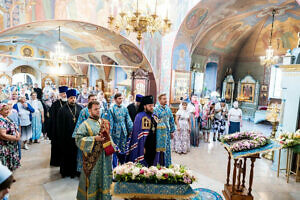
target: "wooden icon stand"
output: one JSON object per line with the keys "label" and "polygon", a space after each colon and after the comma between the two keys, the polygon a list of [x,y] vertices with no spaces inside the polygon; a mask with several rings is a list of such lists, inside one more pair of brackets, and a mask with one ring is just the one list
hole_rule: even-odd
{"label": "wooden icon stand", "polygon": [[[228,155],[227,175],[226,184],[224,184],[224,189],[222,192],[226,200],[252,200],[254,199],[251,193],[252,192],[252,188],[254,171],[254,163],[257,158],[261,158],[259,154],[251,155],[253,156],[248,156],[238,159],[234,159],[234,164],[232,180],[232,184],[229,184],[230,179],[231,165],[231,156],[229,152],[228,151],[229,157]],[[248,190],[245,185],[245,180],[247,167],[247,163],[246,163],[248,158],[250,159],[251,163],[250,173],[249,180],[249,185]]]}

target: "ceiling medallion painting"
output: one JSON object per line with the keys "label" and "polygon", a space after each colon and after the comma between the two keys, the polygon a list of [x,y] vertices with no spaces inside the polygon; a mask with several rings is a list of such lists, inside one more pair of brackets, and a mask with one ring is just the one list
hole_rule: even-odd
{"label": "ceiling medallion painting", "polygon": [[206,17],[208,12],[208,10],[203,8],[198,8],[194,10],[189,14],[185,23],[186,27],[188,30],[192,30],[198,27],[201,23]]}
{"label": "ceiling medallion painting", "polygon": [[140,51],[134,47],[130,45],[126,44],[121,44],[119,47],[122,54],[130,61],[136,64],[140,64],[143,60],[143,57]]}
{"label": "ceiling medallion painting", "polygon": [[21,55],[27,57],[33,57],[34,53],[34,52],[33,48],[27,45],[26,45],[22,47],[21,50]]}

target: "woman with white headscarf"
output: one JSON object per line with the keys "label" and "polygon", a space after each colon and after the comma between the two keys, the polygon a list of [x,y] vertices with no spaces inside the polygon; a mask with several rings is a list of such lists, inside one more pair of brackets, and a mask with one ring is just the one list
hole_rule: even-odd
{"label": "woman with white headscarf", "polygon": [[185,101],[183,101],[182,104],[181,108],[177,111],[176,116],[175,122],[177,127],[177,129],[175,132],[174,138],[173,141],[173,151],[180,154],[183,153],[185,154],[190,151],[190,143],[191,123],[190,112],[187,108],[188,103]]}
{"label": "woman with white headscarf", "polygon": [[229,129],[228,134],[239,132],[240,132],[240,127],[242,127],[242,111],[238,106],[238,101],[235,101],[233,104],[233,108],[230,109],[228,115],[228,121]]}

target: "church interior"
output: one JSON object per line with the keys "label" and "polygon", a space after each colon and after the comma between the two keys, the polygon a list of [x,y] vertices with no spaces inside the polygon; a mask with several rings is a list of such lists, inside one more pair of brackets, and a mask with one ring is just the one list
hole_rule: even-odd
{"label": "church interior", "polygon": [[[300,90],[298,89],[300,80],[300,0],[294,0],[158,0],[0,0],[0,87],[0,97],[1,103],[5,101],[4,94],[11,102],[14,90],[20,97],[35,84],[45,92],[49,88],[57,93],[60,86],[67,86],[80,92],[84,90],[100,92],[108,104],[112,102],[117,89],[121,94],[128,105],[133,102],[137,94],[153,96],[154,105],[159,104],[160,94],[165,94],[177,126],[177,114],[185,102],[195,105],[194,99],[198,107],[188,122],[195,125],[198,136],[196,145],[192,144],[188,153],[177,153],[172,148],[172,163],[187,166],[193,173],[197,180],[189,186],[198,194],[188,199],[217,200],[300,200]],[[21,149],[20,167],[12,172],[15,180],[5,200],[75,200],[80,178],[61,177],[59,166],[50,166],[51,142],[46,136],[35,144],[29,145],[29,149]],[[216,106],[223,103],[230,113],[236,103],[241,112],[238,130],[242,132],[259,132],[271,142],[260,151],[250,150],[242,156],[230,151],[222,136],[215,139],[215,128],[207,129],[202,127],[205,116],[205,110],[210,103]],[[223,131],[226,138],[232,123],[226,114]],[[281,140],[285,132],[288,136],[286,140]],[[123,199],[117,196],[112,195],[112,199]],[[143,199],[169,199],[151,197]],[[207,139],[204,132],[208,132]],[[132,120],[133,124],[138,120]]]}

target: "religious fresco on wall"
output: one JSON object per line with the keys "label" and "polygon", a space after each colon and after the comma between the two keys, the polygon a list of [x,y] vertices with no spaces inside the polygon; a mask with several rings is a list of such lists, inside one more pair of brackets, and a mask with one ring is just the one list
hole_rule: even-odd
{"label": "religious fresco on wall", "polygon": [[[119,44],[126,44],[131,47],[132,47],[129,52],[132,59],[133,54],[139,54],[140,65],[148,71],[152,72],[151,66],[140,50],[135,47],[133,43],[122,37],[96,25],[87,24],[88,29],[83,28],[85,23],[83,22],[67,21],[62,20],[58,21],[50,21],[36,22],[29,24],[12,28],[0,34],[0,41],[3,46],[2,50],[5,51],[10,49],[12,41],[18,49],[13,52],[8,51],[7,53],[15,56],[24,55],[40,58],[49,58],[50,51],[54,51],[54,46],[58,39],[58,32],[57,27],[61,25],[61,41],[65,49],[72,58],[72,55],[85,55],[78,58],[77,61],[101,63],[100,58],[101,54],[95,52],[102,51],[116,61],[115,55],[119,56],[118,62],[121,65],[133,65],[121,52],[119,48]],[[71,63],[63,66],[63,70],[58,71],[62,74],[70,75],[74,74],[81,75],[87,74],[88,69],[88,65],[84,65]],[[42,61],[31,61],[31,66],[40,72],[53,74],[58,72],[52,69],[53,64],[48,61],[40,60]],[[3,57],[2,60],[8,68],[5,68],[5,71],[11,71],[17,66],[22,65],[28,61]],[[32,51],[28,48],[23,48],[31,51],[22,51],[22,46],[28,46],[32,47]],[[109,33],[109,37],[103,37],[101,36]],[[103,73],[103,69],[99,67],[99,72]]]}
{"label": "religious fresco on wall", "polygon": [[186,96],[188,93],[189,95],[190,83],[190,72],[184,72],[175,70],[172,74],[172,83],[173,87],[171,88],[171,92],[170,97],[171,95],[170,101],[171,99],[170,103],[180,103],[180,98]]}
{"label": "religious fresco on wall", "polygon": [[91,61],[93,63],[101,63],[99,59],[95,56],[91,54],[89,54],[88,57]]}
{"label": "religious fresco on wall", "polygon": [[[79,64],[79,66],[83,74],[87,75],[88,70],[88,66],[90,65],[86,64]],[[77,61],[82,62],[89,62],[89,60],[81,56],[77,56]]]}
{"label": "religious fresco on wall", "polygon": [[[15,0],[0,0],[0,6],[6,10],[9,10],[5,13],[1,13],[1,8],[0,11],[0,30],[10,27],[34,21],[40,21],[52,19],[58,19],[62,20],[67,19],[76,20],[93,23],[106,27],[107,27],[107,18],[110,12],[117,14],[122,7],[127,11],[133,11],[136,7],[136,2],[129,0],[114,0],[115,4],[111,6],[112,1],[108,0],[43,0],[24,0],[24,4],[17,6],[13,9],[10,9],[13,2],[18,2]],[[172,31],[176,33],[187,12],[199,1],[197,0],[175,0],[171,2],[168,0],[159,0],[157,5],[158,13],[163,13],[160,17],[165,18],[165,11],[168,10],[169,18],[172,20]],[[152,46],[141,48],[145,55],[152,65],[155,77],[160,77],[162,72],[161,69],[163,63],[169,63],[171,62],[171,58],[164,56],[162,59],[162,55],[169,54],[169,52],[162,52],[162,46],[167,45],[171,47],[166,50],[172,51],[172,43],[164,43],[155,40],[149,36],[144,37],[153,42]],[[84,44],[76,43],[77,38],[68,37],[64,39],[67,44],[70,51]],[[108,42],[115,36],[102,30],[98,32],[99,38],[96,39],[105,38]],[[153,11],[155,2],[156,1],[152,0],[152,4],[147,1],[140,1],[139,3],[141,7],[145,7],[146,2],[148,5],[147,9]],[[94,43],[87,42],[89,45],[94,46],[95,50],[98,51],[105,49],[106,50],[105,46],[100,47]],[[137,42],[133,33],[129,36],[125,34],[124,36],[136,44]],[[87,30],[88,31],[95,31],[93,26],[83,23]],[[119,59],[118,63],[135,63],[129,60]],[[148,62],[145,59],[139,64],[144,66]],[[85,40],[91,40],[93,37],[86,36]],[[47,47],[50,45],[45,42],[44,46]],[[107,49],[111,47],[111,43],[107,45]],[[167,9],[166,5],[167,1],[169,5]],[[169,59],[168,61],[164,61],[163,59]],[[167,67],[171,68],[170,63]],[[3,19],[3,23],[1,23],[2,17]],[[83,35],[80,39],[84,39]],[[117,45],[115,49],[119,49]],[[79,30],[78,33],[83,32]],[[170,77],[168,79],[170,82]]]}
{"label": "religious fresco on wall", "polygon": [[34,55],[34,51],[32,47],[27,45],[25,45],[21,47],[21,55],[27,57],[33,57]]}
{"label": "religious fresco on wall", "polygon": [[136,64],[140,64],[143,60],[143,57],[140,51],[134,47],[130,45],[126,44],[121,44],[119,47],[122,54],[130,61]]}
{"label": "religious fresco on wall", "polygon": [[190,63],[191,59],[189,53],[189,51],[186,45],[187,44],[179,44],[174,50],[172,64],[173,67],[171,68],[174,70],[189,71],[190,69]]}
{"label": "religious fresco on wall", "polygon": [[237,23],[230,24],[221,30],[219,35],[217,39],[216,38],[213,44],[214,47],[226,49],[224,48],[230,48],[235,45],[235,43],[239,41],[239,39],[244,35],[242,34],[247,33],[247,31],[251,29],[251,26],[247,25],[244,25],[243,22],[235,22]]}
{"label": "religious fresco on wall", "polygon": [[[287,49],[291,49],[296,47],[297,45],[297,33],[300,32],[300,18],[299,16],[299,20],[291,18],[288,18],[287,21],[282,22],[276,21],[275,26],[273,33],[272,42],[273,48],[275,49],[275,53],[279,54],[280,55],[285,54]],[[271,28],[271,24],[269,24],[262,30],[255,48],[255,55],[259,55],[264,54],[266,48],[267,49],[269,45],[269,44]]]}
{"label": "religious fresco on wall", "polygon": [[205,18],[207,16],[208,10],[203,8],[197,8],[193,10],[192,10],[190,14],[187,16],[187,20],[185,22],[186,28],[190,30],[192,30],[198,27]]}

